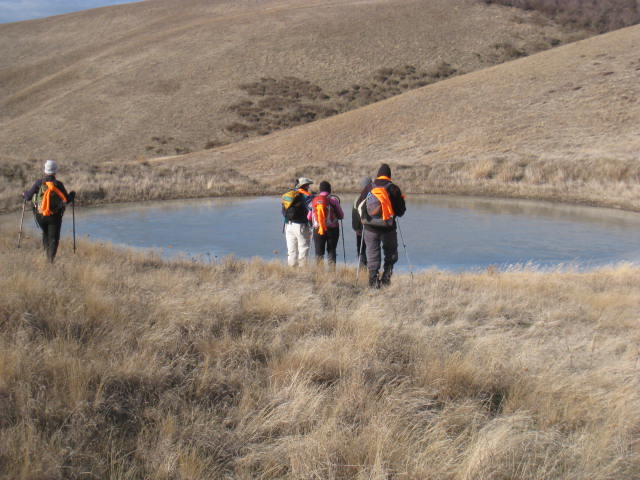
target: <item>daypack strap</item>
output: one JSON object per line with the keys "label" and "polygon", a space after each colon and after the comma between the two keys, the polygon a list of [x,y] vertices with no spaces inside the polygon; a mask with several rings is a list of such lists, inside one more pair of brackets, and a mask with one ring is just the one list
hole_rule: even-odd
{"label": "daypack strap", "polygon": [[318,235],[324,235],[327,229],[326,221],[328,212],[327,211],[327,207],[328,197],[320,195],[314,198],[313,207],[318,227]]}
{"label": "daypack strap", "polygon": [[49,216],[55,213],[51,209],[51,194],[52,192],[56,194],[65,202],[67,202],[67,198],[61,190],[57,188],[52,181],[45,182],[47,189],[44,193],[42,200],[41,213],[45,216]]}
{"label": "daypack strap", "polygon": [[379,200],[382,208],[382,219],[387,220],[394,216],[394,212],[388,192],[386,187],[376,187],[371,189],[371,193]]}

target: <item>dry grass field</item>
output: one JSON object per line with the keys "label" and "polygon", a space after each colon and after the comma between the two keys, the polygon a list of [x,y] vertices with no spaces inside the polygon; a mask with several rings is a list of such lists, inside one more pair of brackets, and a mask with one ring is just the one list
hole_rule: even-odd
{"label": "dry grass field", "polygon": [[15,248],[14,228],[3,224],[0,238],[0,477],[13,480],[60,479],[415,479],[606,480],[640,477],[640,411],[638,307],[640,300],[640,269],[623,265],[587,273],[520,271],[450,274],[430,270],[412,277],[399,275],[388,289],[372,293],[355,282],[355,270],[339,268],[335,276],[313,269],[293,272],[282,264],[229,259],[213,264],[173,261],[82,241],[75,256],[64,241],[54,270],[45,262],[36,238],[26,238],[20,251]]}
{"label": "dry grass field", "polygon": [[[640,267],[624,264],[587,272],[518,269],[451,274],[434,270],[394,277],[391,287],[375,292],[356,282],[354,268],[292,270],[280,263],[229,258],[212,264],[175,260],[81,240],[75,256],[65,238],[53,269],[31,235],[16,249],[16,223],[0,217],[0,478],[10,480],[197,480],[201,479],[464,480],[614,480],[640,478],[640,309]],[[55,157],[62,166],[59,178],[78,193],[78,204],[186,197],[279,193],[298,175],[330,180],[336,192],[354,191],[359,178],[387,161],[404,193],[433,192],[540,198],[640,210],[640,83],[640,27],[632,27],[572,43],[587,33],[567,30],[535,13],[471,0],[213,0],[149,1],[0,27],[0,213],[20,207],[19,193],[37,177],[45,157]]]}

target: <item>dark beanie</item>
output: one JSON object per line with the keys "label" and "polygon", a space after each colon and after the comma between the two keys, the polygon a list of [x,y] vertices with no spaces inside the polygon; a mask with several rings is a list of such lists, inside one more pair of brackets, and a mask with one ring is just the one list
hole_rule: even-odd
{"label": "dark beanie", "polygon": [[380,167],[377,174],[378,177],[383,176],[391,177],[391,170],[388,164],[384,163],[380,166]]}
{"label": "dark beanie", "polygon": [[321,181],[319,185],[319,190],[320,192],[324,192],[331,193],[331,186],[329,182],[325,181]]}

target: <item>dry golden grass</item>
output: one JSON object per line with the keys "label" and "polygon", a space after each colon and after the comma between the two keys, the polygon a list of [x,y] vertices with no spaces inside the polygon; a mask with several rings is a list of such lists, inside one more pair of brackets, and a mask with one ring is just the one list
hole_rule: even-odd
{"label": "dry golden grass", "polygon": [[640,476],[640,390],[638,386],[640,269],[624,265],[586,273],[521,271],[458,274],[429,271],[411,277],[398,275],[389,289],[373,292],[354,284],[355,270],[339,268],[335,276],[315,269],[293,272],[282,264],[229,259],[209,265],[183,261],[166,262],[154,256],[81,241],[76,256],[64,240],[54,269],[45,262],[35,238],[28,238],[17,251],[13,225],[3,224],[0,234],[0,470],[4,479],[136,478],[331,479],[632,479]]}

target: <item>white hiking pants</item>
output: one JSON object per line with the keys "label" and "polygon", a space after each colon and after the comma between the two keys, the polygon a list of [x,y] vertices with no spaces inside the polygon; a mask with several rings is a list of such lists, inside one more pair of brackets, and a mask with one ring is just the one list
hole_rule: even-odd
{"label": "white hiking pants", "polygon": [[288,255],[288,266],[303,266],[306,264],[309,252],[312,230],[309,225],[289,222],[285,226],[285,232]]}

